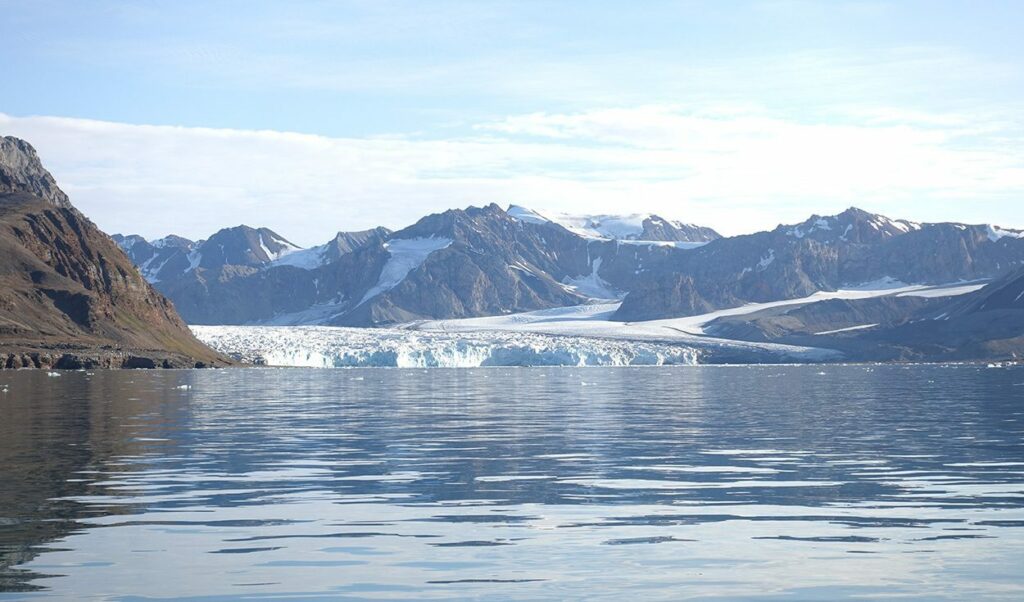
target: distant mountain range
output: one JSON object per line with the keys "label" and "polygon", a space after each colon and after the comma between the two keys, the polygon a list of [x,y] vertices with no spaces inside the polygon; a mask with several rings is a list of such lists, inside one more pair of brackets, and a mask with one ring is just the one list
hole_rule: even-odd
{"label": "distant mountain range", "polygon": [[853,208],[833,216],[814,216],[799,224],[781,225],[771,231],[725,238],[709,228],[667,220],[654,215],[549,216],[514,204],[505,210],[494,204],[431,215],[396,233],[384,229],[338,234],[332,241],[311,249],[300,249],[269,229],[243,226],[222,230],[198,244],[173,236],[148,243],[135,236],[114,236],[148,279],[171,299],[188,322],[199,324],[311,324],[377,326],[421,320],[499,315],[613,299],[623,300],[613,319],[635,321],[692,315],[752,303],[801,298],[813,293],[888,282],[937,284],[995,279],[1024,264],[1024,232],[995,226],[948,223],[926,224],[888,218]]}

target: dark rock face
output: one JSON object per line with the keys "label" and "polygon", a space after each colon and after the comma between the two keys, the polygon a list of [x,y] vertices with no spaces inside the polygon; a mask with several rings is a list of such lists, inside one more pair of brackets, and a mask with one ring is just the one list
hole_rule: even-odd
{"label": "dark rock face", "polygon": [[[223,364],[223,359],[195,339],[167,300],[154,290],[140,275],[116,243],[70,205],[59,204],[35,194],[35,183],[51,181],[32,151],[3,166],[8,173],[24,171],[9,181],[26,183],[27,191],[0,193],[0,347],[5,365],[24,364],[26,356],[34,366],[55,365],[67,354],[89,356],[98,363],[122,361],[127,353],[142,357],[159,357],[173,363],[193,365],[198,361]],[[32,149],[25,142],[12,147]]]}
{"label": "dark rock face", "polygon": [[1024,268],[1019,268],[980,290],[960,300],[950,308],[948,315],[953,317],[999,311],[1024,311]]}
{"label": "dark rock face", "polygon": [[330,241],[325,246],[321,263],[329,263],[338,260],[341,256],[372,245],[382,244],[388,240],[392,234],[391,230],[381,227],[368,230],[351,232],[340,232]]}
{"label": "dark rock face", "polygon": [[242,225],[232,228],[222,229],[208,239],[197,244],[195,251],[199,268],[216,269],[226,265],[261,266],[300,248],[267,228],[254,228]]}
{"label": "dark rock face", "polygon": [[830,291],[885,279],[924,284],[936,284],[994,278],[1024,262],[1024,240],[1017,231],[1000,231],[991,227],[956,224],[921,224],[892,220],[855,209],[827,218],[817,217],[795,226],[780,226],[773,231],[717,240],[680,256],[667,270],[690,277],[692,290],[684,294],[679,290],[680,281],[661,270],[646,270],[635,293],[628,294],[614,318],[629,321],[693,315],[709,308],[721,309],[751,302],[763,302],[803,297],[818,291]]}
{"label": "dark rock face", "polygon": [[304,251],[271,230],[242,225],[220,230],[206,240],[195,242],[173,234],[151,242],[137,235],[116,235],[111,236],[128,255],[146,279],[153,284],[177,281],[200,267],[208,271],[217,271],[227,266],[235,266],[259,268],[267,266],[288,255]]}
{"label": "dark rock face", "polygon": [[57,207],[64,208],[71,208],[71,204],[66,194],[60,189],[52,176],[43,166],[34,148],[26,141],[10,136],[0,137],[0,193],[9,193],[22,192],[34,195]]}

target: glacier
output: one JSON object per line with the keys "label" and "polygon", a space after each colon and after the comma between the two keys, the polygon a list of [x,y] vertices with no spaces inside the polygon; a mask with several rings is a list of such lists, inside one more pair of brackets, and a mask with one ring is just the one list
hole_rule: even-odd
{"label": "glacier", "polygon": [[220,352],[245,362],[264,365],[327,368],[350,367],[400,367],[404,368],[513,366],[638,366],[693,365],[698,363],[699,351],[693,347],[669,343],[637,342],[585,337],[566,337],[531,333],[501,332],[465,333],[424,332],[408,329],[376,329],[311,326],[191,326],[192,330],[200,340]]}
{"label": "glacier", "polygon": [[[321,326],[291,326],[283,319],[275,325],[190,326],[199,339],[216,350],[245,362],[275,366],[320,367],[415,367],[692,365],[700,363],[811,363],[843,360],[843,354],[833,349],[725,339],[709,335],[704,328],[717,318],[751,313],[772,307],[796,306],[832,299],[860,299],[892,295],[932,297],[957,296],[979,289],[983,283],[951,283],[943,285],[909,285],[889,278],[834,291],[824,291],[802,298],[746,305],[694,316],[627,323],[611,320],[620,303],[604,302],[488,317],[416,321],[388,328],[352,328]],[[437,246],[443,248],[445,241],[435,240],[429,243],[417,240],[405,266]],[[339,308],[328,304],[309,314],[288,316],[306,318],[325,317]]]}

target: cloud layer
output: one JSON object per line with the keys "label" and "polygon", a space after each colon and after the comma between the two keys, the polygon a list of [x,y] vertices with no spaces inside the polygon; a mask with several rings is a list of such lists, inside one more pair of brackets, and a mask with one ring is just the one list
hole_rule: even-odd
{"label": "cloud layer", "polygon": [[81,119],[0,115],[0,132],[31,141],[74,202],[108,232],[138,232],[150,238],[172,232],[197,239],[238,222],[270,227],[301,245],[318,244],[340,230],[407,225],[423,214],[471,204],[512,203],[565,212],[616,212],[644,210],[737,234],[804,219],[809,212],[832,213],[851,205],[917,220],[955,220],[1024,226],[1024,152],[1016,124],[994,115],[925,114],[888,108],[852,109],[825,122],[798,121],[751,106],[692,107],[668,105],[648,105],[570,113],[533,113],[477,124],[466,133],[447,137],[328,137],[285,132],[136,125]]}

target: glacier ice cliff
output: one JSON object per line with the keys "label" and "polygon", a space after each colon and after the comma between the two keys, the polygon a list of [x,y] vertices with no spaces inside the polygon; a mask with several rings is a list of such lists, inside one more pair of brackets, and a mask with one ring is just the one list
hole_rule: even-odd
{"label": "glacier ice cliff", "polygon": [[668,343],[642,342],[583,337],[571,337],[515,332],[445,333],[395,329],[366,329],[311,326],[287,327],[255,326],[192,326],[196,336],[214,349],[242,360],[271,366],[334,367],[470,367],[493,366],[599,366],[692,365],[698,363],[699,352],[692,347]]}

